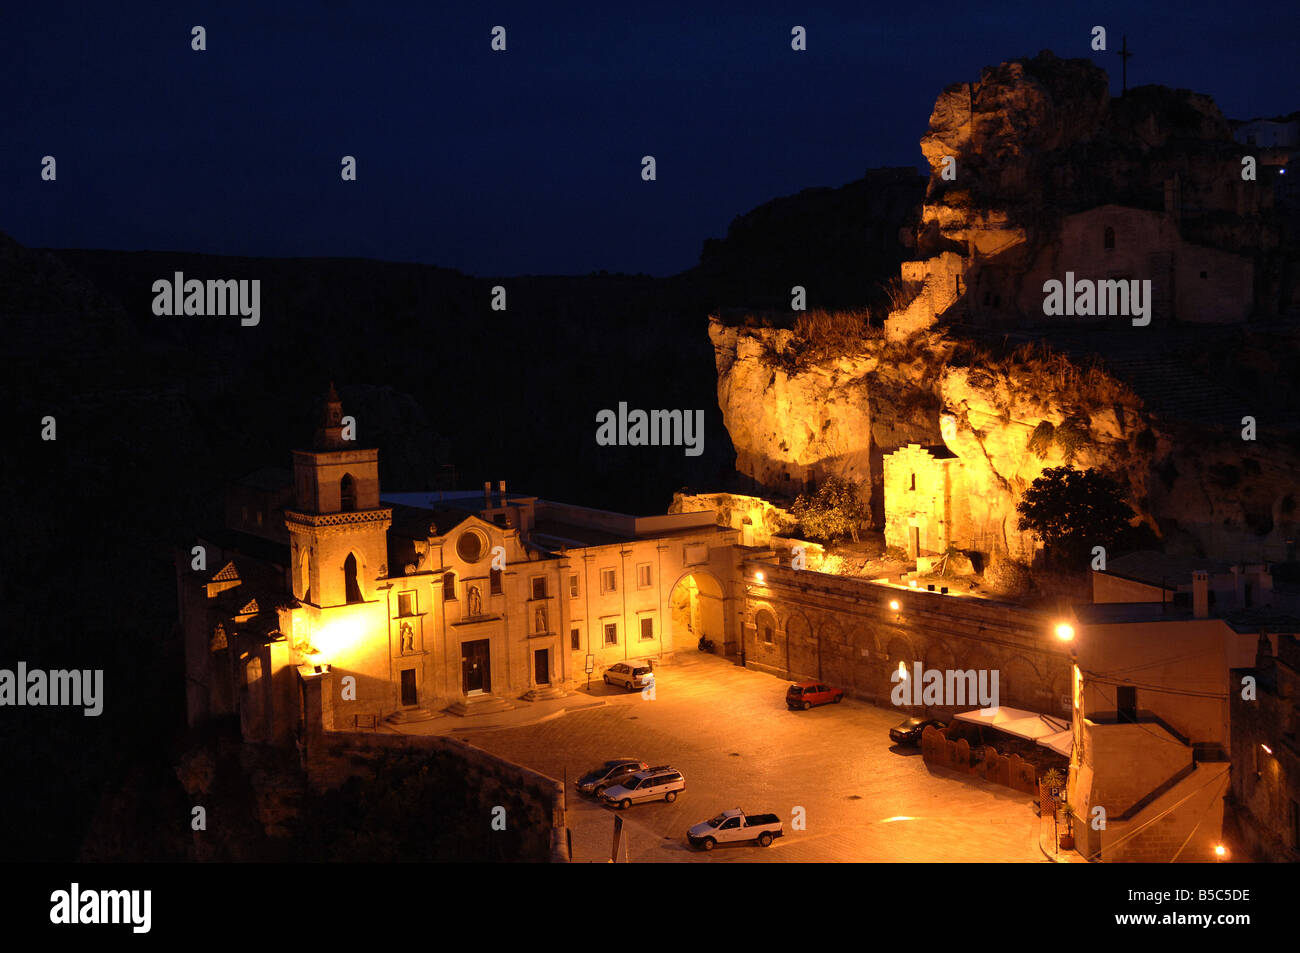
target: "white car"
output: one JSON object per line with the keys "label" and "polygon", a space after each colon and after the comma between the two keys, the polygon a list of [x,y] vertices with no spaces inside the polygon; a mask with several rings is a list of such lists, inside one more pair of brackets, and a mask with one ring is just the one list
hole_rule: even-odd
{"label": "white car", "polygon": [[626,689],[641,688],[651,685],[654,680],[654,674],[650,665],[643,663],[624,663],[620,662],[613,665],[604,672],[603,679],[606,685],[622,686]]}
{"label": "white car", "polygon": [[600,796],[606,803],[625,809],[637,802],[662,799],[669,803],[673,802],[679,793],[685,789],[684,778],[680,771],[665,765],[638,772],[628,779],[603,791]]}
{"label": "white car", "polygon": [[768,847],[774,838],[783,836],[783,824],[776,814],[746,815],[740,808],[723,811],[718,815],[689,829],[687,836],[691,846],[711,850],[720,843],[746,842],[755,841],[761,846]]}

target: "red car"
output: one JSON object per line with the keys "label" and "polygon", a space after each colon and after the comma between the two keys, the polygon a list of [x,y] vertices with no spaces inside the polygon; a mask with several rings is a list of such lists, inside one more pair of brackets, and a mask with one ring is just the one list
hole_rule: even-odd
{"label": "red car", "polygon": [[791,685],[787,692],[786,703],[789,708],[807,710],[816,705],[840,702],[844,696],[844,691],[822,683],[810,681]]}

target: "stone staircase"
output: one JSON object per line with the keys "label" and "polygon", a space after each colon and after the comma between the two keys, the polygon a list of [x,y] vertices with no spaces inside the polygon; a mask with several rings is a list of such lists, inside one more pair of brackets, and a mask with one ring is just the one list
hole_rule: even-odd
{"label": "stone staircase", "polygon": [[513,710],[516,706],[507,699],[492,695],[479,695],[470,697],[462,701],[457,702],[445,709],[447,713],[462,717],[475,715],[490,714]]}
{"label": "stone staircase", "polygon": [[396,725],[406,724],[430,720],[436,717],[437,713],[422,706],[416,708],[404,709],[392,713],[385,717],[385,722]]}
{"label": "stone staircase", "polygon": [[532,702],[566,697],[568,693],[561,688],[556,686],[547,685],[533,688],[521,696],[522,700]]}

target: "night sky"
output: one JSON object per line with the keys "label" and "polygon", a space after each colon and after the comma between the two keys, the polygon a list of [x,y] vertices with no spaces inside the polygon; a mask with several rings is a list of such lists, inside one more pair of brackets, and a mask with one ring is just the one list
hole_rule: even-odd
{"label": "night sky", "polygon": [[[981,67],[1048,48],[1060,56],[1088,56],[1108,70],[1118,94],[1120,35],[1134,48],[1129,85],[1156,82],[1210,94],[1230,119],[1283,114],[1300,108],[1300,43],[1293,0],[1249,4],[1012,4],[838,5],[745,3],[570,4],[558,12],[535,2],[482,5],[413,3],[28,4],[0,15],[0,229],[27,246],[173,250],[259,256],[356,256],[438,264],[478,275],[583,274],[597,270],[671,274],[695,264],[704,238],[722,236],[733,217],[772,198],[813,186],[839,186],[874,166],[924,164],[917,144],[936,96],[946,84],[976,78]],[[1088,50],[1092,25],[1108,27],[1108,53]],[[642,182],[640,159],[650,153],[658,162],[658,181]],[[207,29],[207,52],[192,52],[190,30],[197,23]],[[340,157],[357,157],[358,181],[340,180]],[[807,27],[808,52],[790,50],[793,25]],[[490,30],[506,26],[508,51],[490,51]],[[42,182],[39,161],[56,156],[58,181]]]}

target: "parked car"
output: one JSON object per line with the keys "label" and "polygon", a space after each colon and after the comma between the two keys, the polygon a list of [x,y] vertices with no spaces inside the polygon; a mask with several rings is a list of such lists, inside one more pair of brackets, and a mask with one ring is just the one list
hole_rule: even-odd
{"label": "parked car", "polygon": [[680,771],[665,765],[637,772],[621,783],[608,787],[600,796],[607,803],[625,809],[637,802],[662,799],[670,803],[676,799],[678,793],[685,790],[684,778]]}
{"label": "parked car", "polygon": [[760,846],[768,847],[774,838],[783,836],[783,826],[779,817],[775,814],[746,815],[740,808],[724,811],[711,819],[696,825],[688,830],[687,837],[692,847],[711,850],[719,843],[746,842],[756,841]]}
{"label": "parked car", "polygon": [[608,787],[620,783],[639,771],[645,770],[649,767],[646,762],[634,759],[613,759],[584,774],[574,782],[580,794],[598,795]]}
{"label": "parked car", "polygon": [[925,728],[929,726],[942,730],[947,727],[947,723],[937,719],[931,719],[915,716],[907,719],[899,725],[890,730],[890,739],[898,744],[914,746],[920,743]]}
{"label": "parked car", "polygon": [[807,710],[816,705],[840,702],[844,696],[844,691],[822,683],[810,682],[792,684],[787,691],[786,704],[791,709],[800,709]]}
{"label": "parked car", "polygon": [[606,685],[620,685],[629,690],[635,688],[639,689],[651,683],[654,677],[652,668],[648,664],[628,663],[619,662],[609,667],[602,676]]}

